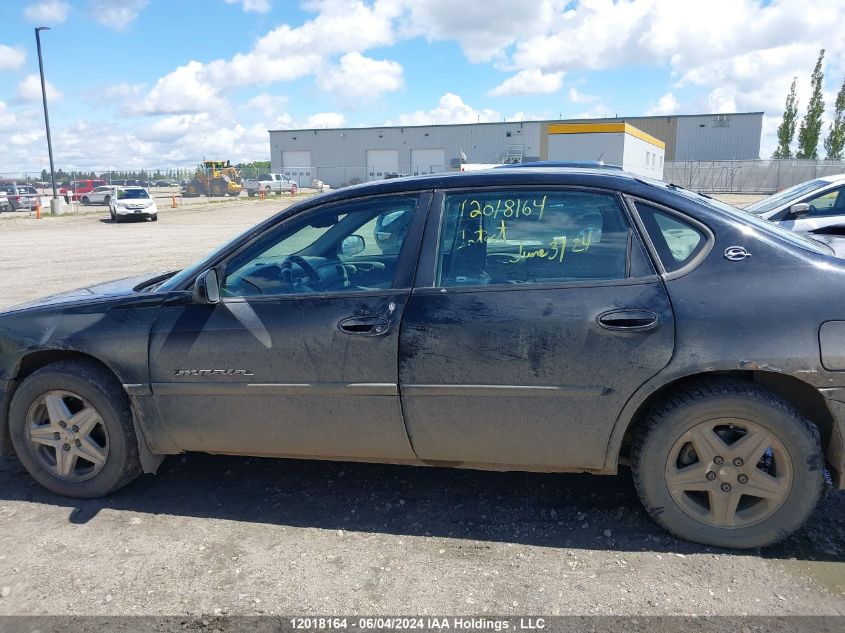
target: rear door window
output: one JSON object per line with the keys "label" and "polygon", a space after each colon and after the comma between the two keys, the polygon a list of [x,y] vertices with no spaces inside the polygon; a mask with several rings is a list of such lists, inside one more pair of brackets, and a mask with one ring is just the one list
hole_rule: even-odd
{"label": "rear door window", "polygon": [[557,283],[574,281],[624,279],[627,275],[629,227],[616,196],[605,193],[569,190],[485,190],[446,194],[439,252],[437,285],[444,287],[454,286]]}

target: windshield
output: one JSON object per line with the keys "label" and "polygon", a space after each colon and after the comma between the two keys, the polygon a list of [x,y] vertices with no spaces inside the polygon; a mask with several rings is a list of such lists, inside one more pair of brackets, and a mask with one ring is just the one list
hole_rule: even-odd
{"label": "windshield", "polygon": [[668,188],[680,195],[697,203],[728,214],[742,222],[761,229],[766,232],[773,234],[791,244],[819,254],[830,255],[832,251],[829,247],[817,241],[800,235],[784,228],[776,223],[760,218],[753,214],[739,209],[728,204],[677,186],[667,184],[663,182],[645,178],[640,178],[640,180],[654,186]]}
{"label": "windshield", "polygon": [[759,215],[775,209],[793,200],[818,189],[829,183],[824,180],[811,180],[786,189],[745,207],[744,211]]}
{"label": "windshield", "polygon": [[149,195],[145,190],[141,189],[131,189],[127,190],[119,190],[117,195],[118,199],[149,199]]}

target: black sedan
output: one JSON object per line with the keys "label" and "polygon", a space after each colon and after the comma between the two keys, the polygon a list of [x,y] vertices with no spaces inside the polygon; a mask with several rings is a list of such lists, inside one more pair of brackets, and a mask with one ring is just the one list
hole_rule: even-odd
{"label": "black sedan", "polygon": [[[840,488],[845,461],[845,264],[826,246],[682,189],[601,167],[507,169],[395,179],[342,189],[301,202],[247,232],[196,265],[175,274],[113,282],[49,298],[0,313],[0,438],[38,482],[56,493],[77,497],[104,496],[157,467],[163,456],[187,451],[507,470],[612,474],[630,464],[641,500],[656,522],[683,538],[718,546],[755,547],[773,543],[801,527],[817,503],[827,470]],[[408,220],[388,250],[373,239],[390,213]]]}

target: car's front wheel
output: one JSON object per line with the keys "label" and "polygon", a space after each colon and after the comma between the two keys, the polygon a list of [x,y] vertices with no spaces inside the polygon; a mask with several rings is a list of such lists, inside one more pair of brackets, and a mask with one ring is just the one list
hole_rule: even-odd
{"label": "car's front wheel", "polygon": [[785,538],[801,526],[815,508],[823,486],[823,461],[818,430],[790,405],[770,392],[750,382],[736,380],[709,380],[692,385],[675,392],[653,408],[635,436],[631,452],[634,480],[642,502],[655,521],[681,538],[700,543],[724,547],[749,548],[766,546]]}
{"label": "car's front wheel", "polygon": [[20,461],[33,478],[50,491],[70,497],[91,498],[107,495],[135,479],[141,472],[138,447],[127,396],[118,382],[107,370],[93,363],[78,361],[62,361],[44,367],[27,377],[16,390],[10,406],[9,421],[12,442]]}
{"label": "car's front wheel", "polygon": [[81,199],[82,204],[84,205],[88,205],[90,204],[90,200],[87,196],[83,196]]}

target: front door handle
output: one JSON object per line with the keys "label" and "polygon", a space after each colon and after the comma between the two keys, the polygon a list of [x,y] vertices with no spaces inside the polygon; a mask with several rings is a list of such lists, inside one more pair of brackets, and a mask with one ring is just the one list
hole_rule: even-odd
{"label": "front door handle", "polygon": [[351,317],[341,321],[338,325],[339,329],[347,334],[370,336],[379,336],[387,334],[389,330],[389,323],[386,319],[379,317]]}
{"label": "front door handle", "polygon": [[616,310],[604,313],[598,317],[597,321],[600,326],[609,330],[631,332],[635,332],[651,330],[657,326],[659,322],[659,318],[657,314],[649,310],[637,309],[627,309],[623,310]]}

